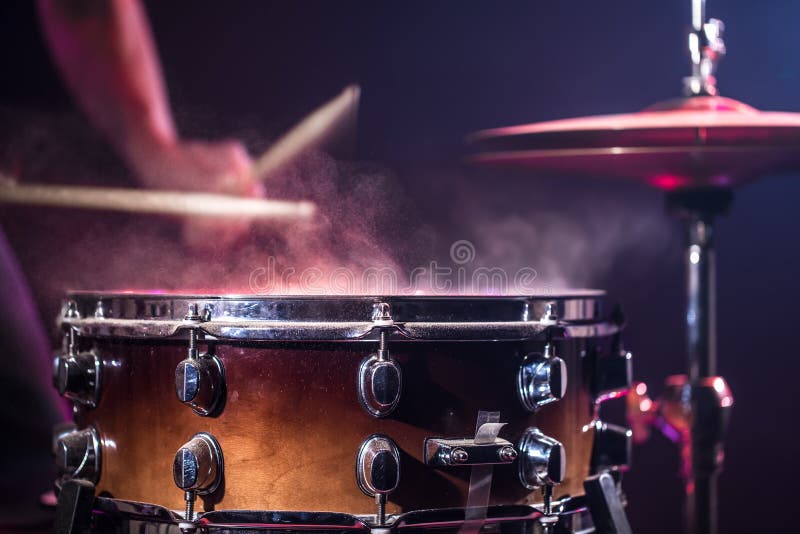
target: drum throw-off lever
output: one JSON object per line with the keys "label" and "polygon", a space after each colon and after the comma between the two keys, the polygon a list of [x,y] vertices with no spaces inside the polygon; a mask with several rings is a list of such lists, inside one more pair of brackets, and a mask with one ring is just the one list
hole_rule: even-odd
{"label": "drum throw-off lever", "polygon": [[[478,534],[486,520],[493,475],[493,463],[512,463],[517,457],[517,451],[510,444],[500,443],[496,455],[499,461],[487,463],[477,463],[472,464],[464,521],[457,534]],[[500,412],[479,411],[476,426],[476,432],[473,443],[476,447],[498,445],[499,440],[498,435],[505,423],[500,423]],[[426,439],[426,450],[429,441]],[[470,461],[468,457],[465,463]]]}
{"label": "drum throw-off lever", "polygon": [[390,358],[388,344],[389,330],[395,328],[395,324],[392,318],[390,305],[384,301],[374,304],[372,316],[373,326],[379,331],[379,343],[377,353],[369,356],[360,364],[358,376],[358,390],[359,402],[367,413],[374,417],[386,417],[395,410],[400,400],[402,385],[402,374],[400,366]]}

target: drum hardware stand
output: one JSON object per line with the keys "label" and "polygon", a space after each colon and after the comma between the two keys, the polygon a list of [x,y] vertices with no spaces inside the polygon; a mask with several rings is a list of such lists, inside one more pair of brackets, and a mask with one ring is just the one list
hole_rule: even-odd
{"label": "drum hardware stand", "polygon": [[682,466],[681,473],[685,483],[685,506],[687,531],[694,534],[712,534],[717,532],[717,477],[723,462],[723,439],[733,402],[731,391],[724,379],[717,375],[715,260],[714,251],[714,219],[727,212],[733,199],[730,189],[711,188],[672,192],[667,195],[667,210],[685,223],[687,239],[687,304],[686,319],[689,374],[668,377],[662,397],[654,402],[647,397],[645,384],[635,384],[628,403],[628,416],[637,434],[636,441],[641,442],[649,438],[649,427],[654,427],[681,448]]}
{"label": "drum hardware stand", "polygon": [[610,473],[606,472],[592,476],[584,480],[584,488],[588,502],[589,511],[597,534],[631,534],[632,530],[628,521],[615,480]]}
{"label": "drum hardware stand", "polygon": [[[762,171],[798,169],[800,113],[761,112],[733,99],[719,98],[714,73],[726,51],[722,36],[723,22],[705,17],[705,0],[691,0],[692,30],[687,37],[692,69],[683,84],[686,98],[657,103],[638,113],[560,120],[478,132],[470,142],[481,149],[472,159],[475,163],[554,171],[632,178],[669,191],[668,204],[683,214],[688,234],[687,267],[687,325],[688,374],[684,379],[684,394],[676,417],[688,426],[680,437],[685,445],[687,530],[693,534],[715,534],[717,530],[716,479],[722,460],[722,441],[733,398],[724,380],[716,375],[715,291],[713,247],[714,217],[726,211],[732,199],[731,188],[757,177]],[[647,135],[640,142],[631,142],[641,131]],[[553,142],[554,135],[564,137],[563,142]]]}
{"label": "drum hardware stand", "polygon": [[722,442],[729,413],[733,402],[728,386],[722,378],[717,376],[716,310],[716,290],[714,244],[714,218],[727,212],[733,198],[731,190],[715,188],[673,192],[667,196],[667,208],[686,223],[688,241],[687,258],[687,306],[686,317],[689,373],[686,382],[688,395],[682,397],[684,413],[690,414],[688,442],[683,445],[689,449],[684,456],[686,478],[686,510],[688,531],[695,534],[717,533],[717,498],[716,479],[722,463]]}
{"label": "drum hardware stand", "polygon": [[58,498],[54,523],[54,533],[59,534],[83,534],[90,531],[93,508],[95,497],[95,485],[90,481],[79,479],[70,479],[62,483]]}
{"label": "drum hardware stand", "polygon": [[684,79],[684,88],[687,96],[716,96],[717,92],[714,74],[717,65],[726,52],[725,45],[722,36],[724,25],[720,20],[711,18],[706,23],[705,12],[705,0],[692,0],[692,30],[689,34],[688,42],[690,55],[692,62],[692,75]]}
{"label": "drum hardware stand", "polygon": [[[723,459],[723,437],[733,399],[723,378],[717,376],[716,309],[716,282],[714,246],[714,218],[728,211],[733,198],[732,190],[721,188],[696,188],[667,194],[667,209],[685,222],[688,239],[687,260],[687,302],[686,317],[689,373],[685,380],[685,390],[688,394],[682,396],[682,413],[688,417],[688,436],[682,438],[685,486],[687,531],[693,534],[714,534],[718,531],[717,516],[717,478]],[[726,51],[722,36],[724,24],[716,19],[705,20],[705,0],[692,0],[692,31],[689,35],[689,49],[692,62],[692,75],[684,80],[685,91],[690,96],[717,96],[715,73],[717,65]]]}
{"label": "drum hardware stand", "polygon": [[[687,300],[686,317],[689,376],[683,378],[684,384],[681,410],[685,428],[681,440],[684,466],[686,527],[691,534],[714,534],[718,531],[717,518],[717,478],[723,459],[723,437],[733,398],[723,378],[717,375],[716,310],[716,281],[714,247],[714,218],[728,211],[733,199],[732,190],[725,188],[710,187],[675,191],[667,194],[667,210],[685,222],[687,238]],[[692,30],[689,36],[689,48],[692,65],[692,75],[684,80],[685,92],[689,97],[718,95],[714,70],[726,51],[722,35],[724,24],[716,19],[705,20],[705,0],[692,0]]]}

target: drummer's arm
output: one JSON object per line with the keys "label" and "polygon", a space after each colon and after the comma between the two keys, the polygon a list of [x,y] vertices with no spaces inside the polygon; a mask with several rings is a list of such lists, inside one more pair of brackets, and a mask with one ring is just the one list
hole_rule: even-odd
{"label": "drummer's arm", "polygon": [[76,99],[98,129],[106,135],[120,152],[129,159],[138,159],[135,154],[168,148],[176,143],[177,137],[169,106],[158,60],[142,7],[137,0],[39,0],[39,8],[43,27],[51,52]]}
{"label": "drummer's arm", "polygon": [[160,67],[153,40],[142,5],[138,0],[39,0],[39,10],[45,35],[54,58],[75,98],[98,129],[107,137],[145,185],[155,188],[220,190],[228,192],[245,192],[249,187],[250,160],[240,143],[180,142],[173,120]]}

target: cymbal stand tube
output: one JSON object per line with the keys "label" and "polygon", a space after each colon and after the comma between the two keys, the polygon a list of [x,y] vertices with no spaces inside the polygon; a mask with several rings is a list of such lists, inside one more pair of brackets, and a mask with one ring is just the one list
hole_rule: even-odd
{"label": "cymbal stand tube", "polygon": [[724,29],[724,25],[719,19],[712,19],[706,20],[705,0],[692,0],[692,30],[688,36],[688,47],[692,65],[691,76],[684,78],[684,89],[687,96],[714,96],[718,94],[714,74],[719,62],[726,52],[722,36]]}
{"label": "cymbal stand tube", "polygon": [[691,389],[689,401],[691,417],[690,429],[691,467],[685,471],[690,474],[685,482],[687,532],[694,534],[717,534],[717,476],[721,465],[724,425],[716,425],[714,417],[720,412],[715,397],[706,394],[708,379],[716,377],[717,369],[716,303],[716,269],[714,247],[714,219],[716,215],[726,212],[732,200],[732,193],[728,190],[712,189],[680,192],[676,192],[668,196],[668,205],[685,222],[688,240],[686,255],[687,277],[687,302],[686,315],[688,366],[688,378]]}
{"label": "cymbal stand tube", "polygon": [[697,32],[702,31],[705,20],[705,0],[692,0],[692,26],[693,30]]}

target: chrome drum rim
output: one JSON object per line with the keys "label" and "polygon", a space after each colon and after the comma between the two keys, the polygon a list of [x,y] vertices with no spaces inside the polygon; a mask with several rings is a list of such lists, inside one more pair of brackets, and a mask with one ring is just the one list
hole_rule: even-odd
{"label": "chrome drum rim", "polygon": [[[611,335],[622,327],[604,316],[602,291],[583,290],[555,294],[522,296],[270,296],[266,297],[227,295],[223,296],[81,292],[69,292],[59,321],[63,330],[74,329],[78,335],[85,337],[145,338],[181,336],[187,329],[195,329],[215,339],[241,341],[374,341],[381,330],[387,330],[392,339],[418,341],[505,341],[570,337],[590,337]],[[391,311],[391,321],[373,319],[376,306],[387,306]],[[557,322],[542,320],[548,304],[559,318]]]}

